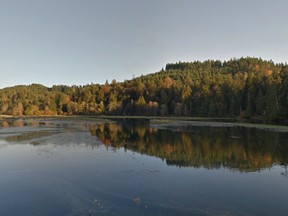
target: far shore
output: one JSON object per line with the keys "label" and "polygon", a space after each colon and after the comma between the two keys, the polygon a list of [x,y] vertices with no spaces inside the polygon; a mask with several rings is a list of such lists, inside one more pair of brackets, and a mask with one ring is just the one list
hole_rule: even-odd
{"label": "far shore", "polygon": [[120,116],[100,115],[38,115],[28,116],[24,115],[22,116],[4,115],[0,115],[0,119],[19,119],[40,118],[71,118],[69,119],[77,118],[81,118],[102,119],[107,119],[111,120],[124,119],[145,119],[152,120],[171,121],[176,121],[174,120],[181,121],[232,121],[237,121],[237,118],[229,117],[196,117],[176,116]]}
{"label": "far shore", "polygon": [[178,130],[182,128],[189,127],[225,127],[240,127],[253,128],[271,131],[288,133],[288,126],[284,125],[266,124],[252,123],[248,123],[238,122],[242,120],[249,121],[249,119],[241,119],[234,117],[225,117],[221,118],[217,117],[189,117],[167,116],[117,116],[101,115],[97,116],[89,115],[54,115],[46,116],[48,115],[30,116],[20,116],[4,115],[0,115],[0,120],[10,119],[14,119],[16,120],[21,119],[25,119],[50,118],[72,120],[78,119],[87,120],[95,120],[104,123],[110,123],[116,121],[116,120],[127,119],[135,120],[140,119],[146,119],[150,121],[150,126],[155,128],[162,129]]}
{"label": "far shore", "polygon": [[108,123],[114,122],[112,121],[114,120],[110,120],[106,117],[102,116],[103,117],[95,116],[77,115],[46,115],[28,116],[20,116],[4,115],[0,115],[0,120],[20,120],[39,119],[55,119],[62,120],[60,119],[67,120],[87,120],[92,121],[97,119],[97,122]]}

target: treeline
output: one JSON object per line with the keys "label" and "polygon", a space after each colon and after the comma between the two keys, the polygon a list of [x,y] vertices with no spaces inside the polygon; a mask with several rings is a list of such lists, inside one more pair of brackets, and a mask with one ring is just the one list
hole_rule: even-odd
{"label": "treeline", "polygon": [[26,86],[16,86],[0,90],[0,114],[17,116],[28,115],[102,115],[159,115],[164,116],[168,115],[183,116],[239,117],[263,117],[269,120],[279,120],[288,119],[288,64],[279,64],[257,58],[246,57],[222,62],[213,60],[188,62],[181,62],[173,64],[167,64],[166,68],[156,73],[121,82],[114,80],[110,83],[106,82],[104,85],[96,84],[81,86],[68,86],[60,85],[50,88],[37,84]]}

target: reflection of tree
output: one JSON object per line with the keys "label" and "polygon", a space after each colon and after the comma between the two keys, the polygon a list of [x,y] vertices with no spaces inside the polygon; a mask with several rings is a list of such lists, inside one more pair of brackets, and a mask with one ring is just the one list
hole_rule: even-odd
{"label": "reflection of tree", "polygon": [[[62,135],[59,135],[59,139],[56,144],[60,144],[63,146],[66,142],[70,145],[71,143],[78,144],[81,140],[88,145],[94,146],[95,139],[90,140],[85,136],[81,137],[75,132],[82,132],[87,132],[88,129],[93,128],[94,123],[84,121],[80,119],[80,123],[78,118],[77,124],[72,120],[63,120],[47,119],[43,120],[25,119],[12,119],[4,121],[0,121],[0,128],[6,128],[4,134],[2,131],[2,138],[7,142],[17,143],[20,142],[29,142],[30,144],[37,145],[53,141],[56,142],[51,137],[55,134],[54,139],[56,135],[62,133]],[[19,129],[15,130],[16,127],[23,127],[23,129]],[[73,136],[75,133],[78,135]],[[68,133],[67,137],[64,136]]]}
{"label": "reflection of tree", "polygon": [[287,178],[288,177],[288,173],[287,166],[285,163],[283,166],[285,171],[281,173],[281,175]]}
{"label": "reflection of tree", "polygon": [[285,135],[282,134],[269,133],[254,129],[240,128],[220,128],[194,127],[181,132],[174,132],[166,130],[159,130],[139,125],[134,127],[122,126],[115,124],[108,124],[104,125],[100,125],[90,128],[92,135],[96,135],[105,145],[118,148],[123,147],[130,150],[145,154],[156,156],[165,160],[168,165],[201,167],[210,168],[226,167],[243,171],[255,171],[261,169],[270,167],[274,164],[287,164],[288,143],[284,143]]}
{"label": "reflection of tree", "polygon": [[13,119],[9,120],[6,120],[0,121],[0,128],[16,127],[31,126],[39,126],[40,124],[44,125],[42,124],[50,124],[47,122],[36,121],[30,120],[26,121],[22,119]]}

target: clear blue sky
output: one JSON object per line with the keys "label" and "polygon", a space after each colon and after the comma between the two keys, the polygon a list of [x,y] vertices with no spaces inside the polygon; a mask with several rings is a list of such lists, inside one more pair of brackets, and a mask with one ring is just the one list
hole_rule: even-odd
{"label": "clear blue sky", "polygon": [[188,61],[212,59],[227,60],[234,57],[249,56],[259,57],[277,62],[287,62],[288,48],[288,30],[287,26],[288,18],[288,1],[282,0],[190,0],[76,0],[0,0],[0,88],[21,84],[40,83],[50,87],[54,84],[81,85],[93,83],[104,83],[107,78],[109,82],[114,78],[118,81],[158,71],[168,63],[180,61]]}

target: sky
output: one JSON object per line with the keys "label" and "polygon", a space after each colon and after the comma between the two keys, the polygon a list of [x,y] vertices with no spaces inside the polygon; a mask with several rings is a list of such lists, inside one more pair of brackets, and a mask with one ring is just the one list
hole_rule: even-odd
{"label": "sky", "polygon": [[22,84],[26,85],[37,83],[50,87],[54,85],[81,85],[110,82],[114,79],[119,81],[159,71],[168,63],[212,59],[220,61],[249,56],[283,63],[288,62],[288,30],[287,25],[288,15],[287,11],[288,1],[284,0],[182,0],[0,0],[0,88]]}

